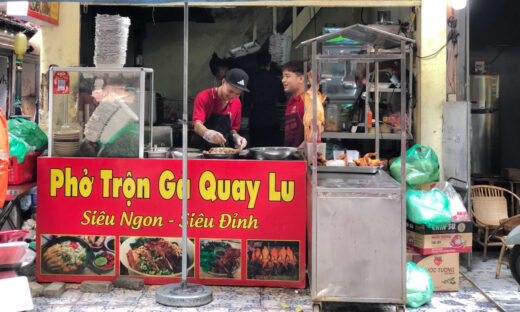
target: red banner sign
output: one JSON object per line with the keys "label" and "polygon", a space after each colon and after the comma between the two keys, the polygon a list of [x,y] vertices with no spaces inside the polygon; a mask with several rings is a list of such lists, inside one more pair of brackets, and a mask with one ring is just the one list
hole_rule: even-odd
{"label": "red banner sign", "polygon": [[[144,278],[146,283],[163,284],[178,281],[181,275],[182,191],[182,162],[178,160],[128,159],[39,158],[38,163],[37,265],[36,276],[39,281],[57,281],[80,282],[84,280],[112,280],[115,276],[126,275]],[[306,164],[299,161],[250,161],[190,160],[188,167],[188,281],[212,285],[260,285],[304,288],[305,283],[305,264]]]}

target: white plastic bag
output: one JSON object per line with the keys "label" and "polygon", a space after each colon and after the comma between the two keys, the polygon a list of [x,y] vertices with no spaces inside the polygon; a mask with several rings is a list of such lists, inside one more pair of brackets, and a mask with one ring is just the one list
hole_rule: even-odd
{"label": "white plastic bag", "polygon": [[440,190],[448,198],[450,202],[450,206],[449,208],[451,213],[453,217],[452,222],[470,221],[469,220],[466,208],[463,203],[462,199],[458,193],[455,190],[451,184],[443,181],[437,183],[433,188]]}

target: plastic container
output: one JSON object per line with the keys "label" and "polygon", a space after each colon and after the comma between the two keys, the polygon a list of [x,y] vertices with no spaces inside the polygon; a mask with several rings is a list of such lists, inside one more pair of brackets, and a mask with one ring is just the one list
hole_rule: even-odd
{"label": "plastic container", "polygon": [[325,114],[325,131],[327,131],[336,132],[341,131],[342,127],[341,116],[341,110],[339,105],[334,103],[330,103],[326,105]]}
{"label": "plastic container", "polygon": [[3,266],[15,264],[21,262],[21,261],[25,254],[28,244],[24,242],[12,242],[8,243],[0,244],[0,266]]}
{"label": "plastic container", "polygon": [[35,180],[36,176],[36,171],[37,157],[42,153],[38,151],[36,152],[26,154],[24,161],[19,164],[17,158],[13,156],[9,157],[8,182],[8,184],[21,184]]}

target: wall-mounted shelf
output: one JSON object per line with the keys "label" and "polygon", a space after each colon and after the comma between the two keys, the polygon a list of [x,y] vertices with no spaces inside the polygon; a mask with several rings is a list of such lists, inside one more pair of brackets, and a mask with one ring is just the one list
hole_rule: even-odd
{"label": "wall-mounted shelf", "polygon": [[[339,132],[322,132],[322,138],[327,139],[357,139],[361,140],[366,139],[375,139],[376,137],[375,133],[361,133]],[[380,133],[379,138],[383,140],[401,140],[401,133]],[[412,135],[407,133],[407,140],[412,140]]]}

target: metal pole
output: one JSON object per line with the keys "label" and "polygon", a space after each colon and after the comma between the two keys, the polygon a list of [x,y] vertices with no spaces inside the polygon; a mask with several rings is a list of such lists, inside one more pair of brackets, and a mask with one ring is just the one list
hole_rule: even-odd
{"label": "metal pole", "polygon": [[154,129],[153,123],[154,125],[155,105],[155,99],[153,87],[154,86],[154,82],[153,75],[151,75],[151,86],[150,91],[151,95],[151,99],[150,122],[150,147],[153,148],[154,144],[154,134],[153,127]]}
{"label": "metal pole", "polygon": [[[314,246],[317,241],[317,164],[317,75],[317,66],[316,61],[317,43],[313,41],[311,53],[312,62],[311,60],[312,78],[313,110],[313,121],[312,128],[313,126],[312,149],[312,168],[311,172],[312,198],[312,243]],[[311,253],[312,260],[311,264],[313,267],[311,270],[312,278],[310,278],[312,295],[314,298],[317,284],[317,272],[316,268],[317,260],[317,252],[313,249]],[[307,51],[307,47],[305,47],[305,52]],[[304,88],[308,88],[306,84]],[[307,77],[306,72],[304,77]]]}
{"label": "metal pole", "polygon": [[204,305],[210,303],[213,299],[211,288],[203,285],[193,284],[187,283],[187,189],[187,181],[188,175],[187,166],[188,162],[187,153],[187,123],[188,103],[187,99],[188,95],[188,20],[188,3],[184,1],[184,32],[183,85],[183,141],[182,148],[183,152],[182,163],[182,234],[182,278],[180,283],[163,285],[156,290],[156,301],[161,304],[169,306],[182,307],[192,307]]}
{"label": "metal pole", "polygon": [[379,62],[375,62],[375,70],[374,68],[375,76],[374,92],[375,110],[375,149],[376,157],[379,158],[380,156],[380,139],[379,134],[380,136],[379,119]]}
{"label": "metal pole", "polygon": [[371,86],[369,80],[370,68],[369,70],[370,64],[371,63],[367,62],[365,63],[366,67],[366,71],[365,88],[366,89],[365,94],[365,108],[364,129],[364,133],[368,133],[368,123],[369,125],[368,117],[368,113],[370,109],[369,103],[370,97],[370,88]]}
{"label": "metal pole", "polygon": [[141,68],[140,75],[140,87],[139,91],[140,103],[140,116],[139,122],[140,126],[139,139],[139,158],[144,158],[144,141],[145,119],[145,103],[144,105],[145,97],[145,73]]}
{"label": "metal pole", "polygon": [[187,99],[188,95],[188,27],[189,23],[188,7],[188,3],[184,2],[184,37],[183,82],[183,139],[182,148],[183,152],[182,163],[182,181],[183,185],[182,192],[182,263],[182,283],[183,288],[186,284],[187,278],[187,223],[187,180],[188,176],[187,159],[187,145],[188,101]]}
{"label": "metal pole", "polygon": [[313,130],[312,137],[312,183],[315,191],[317,186],[317,139],[318,135],[317,114],[317,88],[318,90],[317,81],[317,64],[316,60],[317,48],[317,43],[315,40],[312,44],[312,59],[311,63],[312,79],[312,94],[313,116],[313,121],[312,126]]}
{"label": "metal pole", "polygon": [[401,244],[402,264],[401,268],[402,272],[402,281],[401,279],[403,296],[406,296],[406,219],[406,144],[407,125],[405,121],[406,119],[406,93],[404,85],[406,80],[406,65],[405,42],[401,40],[401,57],[400,61],[401,77],[401,111],[400,115],[401,121],[401,146],[400,150],[401,164],[401,223],[402,221],[401,230]]}
{"label": "metal pole", "polygon": [[48,99],[49,103],[48,118],[48,138],[49,142],[48,147],[48,153],[49,157],[53,157],[53,101],[53,80],[54,72],[53,67],[50,67],[49,71],[48,72],[48,84],[49,82],[48,91]]}
{"label": "metal pole", "polygon": [[[466,81],[465,85],[466,87],[465,98],[468,103],[470,100],[470,72],[469,68],[470,64],[470,56],[469,58],[470,50],[469,36],[470,34],[469,22],[470,16],[470,2],[468,2],[465,11],[465,59]],[[467,175],[467,180],[468,192],[467,190],[468,205],[467,209],[469,218],[471,218],[472,205],[471,198],[471,155],[471,135],[472,131],[471,118],[471,105],[468,105],[467,118],[469,125],[467,132]],[[467,267],[468,271],[472,271],[471,259],[472,261],[472,252],[467,253]]]}

